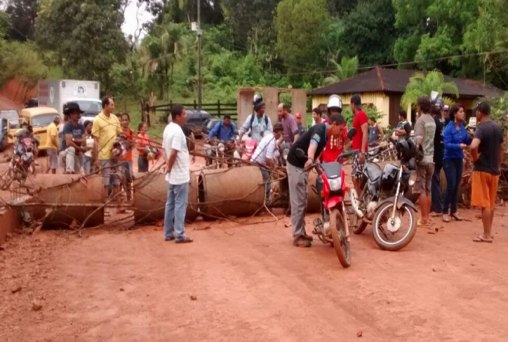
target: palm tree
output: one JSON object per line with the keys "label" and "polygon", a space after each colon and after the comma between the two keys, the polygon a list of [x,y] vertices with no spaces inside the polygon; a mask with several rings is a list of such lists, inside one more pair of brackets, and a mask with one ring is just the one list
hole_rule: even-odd
{"label": "palm tree", "polygon": [[405,108],[416,103],[419,96],[430,96],[431,91],[436,91],[441,94],[447,93],[458,97],[459,95],[458,88],[454,82],[446,82],[442,73],[436,70],[427,73],[426,76],[424,73],[420,72],[415,73],[410,79],[407,85],[404,93],[401,99],[401,103],[404,109]]}
{"label": "palm tree", "polygon": [[329,61],[335,66],[336,70],[335,74],[329,76],[324,79],[323,84],[326,85],[338,82],[353,76],[357,74],[358,70],[359,62],[357,56],[350,58],[346,57],[342,57],[340,63],[334,60]]}

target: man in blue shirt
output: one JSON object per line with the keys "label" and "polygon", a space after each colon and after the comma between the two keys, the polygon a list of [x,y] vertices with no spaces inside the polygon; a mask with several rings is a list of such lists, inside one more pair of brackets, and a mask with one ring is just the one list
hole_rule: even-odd
{"label": "man in blue shirt", "polygon": [[237,132],[236,126],[231,120],[230,115],[225,115],[223,121],[216,123],[215,125],[209,133],[208,136],[209,139],[216,138],[220,141],[230,141],[235,139]]}

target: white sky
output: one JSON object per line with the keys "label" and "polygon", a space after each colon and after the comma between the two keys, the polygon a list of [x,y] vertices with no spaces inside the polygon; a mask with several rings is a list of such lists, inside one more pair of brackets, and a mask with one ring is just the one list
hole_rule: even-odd
{"label": "white sky", "polygon": [[[141,24],[148,22],[154,18],[150,13],[145,10],[147,6],[143,3],[139,8],[136,0],[131,0],[125,12],[124,22],[122,26],[122,30],[126,36],[131,35],[135,36],[136,30],[141,28]],[[140,38],[142,38],[147,32],[142,32]]]}

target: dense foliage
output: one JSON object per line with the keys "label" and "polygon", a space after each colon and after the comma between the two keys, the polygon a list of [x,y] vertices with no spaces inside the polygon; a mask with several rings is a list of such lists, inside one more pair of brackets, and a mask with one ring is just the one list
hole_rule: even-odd
{"label": "dense foliage", "polygon": [[[453,76],[482,79],[506,90],[508,83],[508,0],[256,0],[244,1],[222,0],[201,0],[203,40],[203,73],[205,101],[233,101],[238,87],[262,85],[311,88],[343,79],[374,65],[382,65],[427,71],[436,70]],[[190,22],[196,20],[196,0],[2,0],[0,15],[0,83],[16,77],[31,86],[41,77],[68,77],[100,80],[105,91],[144,101],[153,93],[159,99],[195,99],[197,89],[197,36],[190,28]],[[125,37],[121,30],[125,9],[130,2],[145,3],[155,19],[145,26],[146,34],[142,37]]]}

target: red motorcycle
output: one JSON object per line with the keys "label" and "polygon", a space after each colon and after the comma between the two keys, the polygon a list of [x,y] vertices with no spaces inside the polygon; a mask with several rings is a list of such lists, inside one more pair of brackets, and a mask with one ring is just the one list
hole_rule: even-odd
{"label": "red motorcycle", "polygon": [[[351,252],[349,230],[346,213],[344,197],[348,191],[345,181],[345,171],[340,160],[353,154],[349,152],[340,155],[336,161],[327,163],[321,163],[317,162],[312,164],[309,169],[315,168],[319,175],[322,186],[322,191],[320,186],[317,187],[323,200],[322,213],[322,218],[314,221],[314,229],[313,233],[324,243],[331,243],[335,250],[338,258],[342,266],[347,269],[351,264]],[[300,158],[306,158],[305,152],[301,149],[297,149],[297,153]],[[329,226],[322,223],[328,223],[327,216],[329,216]]]}

